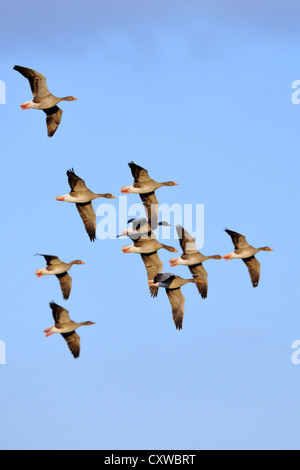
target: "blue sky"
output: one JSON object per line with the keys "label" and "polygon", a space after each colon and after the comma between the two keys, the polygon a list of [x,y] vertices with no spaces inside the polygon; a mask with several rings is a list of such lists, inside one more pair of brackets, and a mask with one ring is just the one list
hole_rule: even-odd
{"label": "blue sky", "polygon": [[[299,146],[300,107],[292,104],[292,82],[300,79],[297,16],[300,7],[294,1],[226,2],[90,1],[52,2],[52,11],[35,1],[15,0],[2,5],[0,77],[7,85],[7,105],[0,105],[1,126],[2,222],[2,247],[0,339],[6,343],[7,363],[0,366],[1,402],[0,448],[10,449],[300,449],[298,436],[300,367],[291,364],[292,342],[300,338],[298,304],[298,256]],[[158,196],[160,203],[205,204],[205,254],[227,254],[233,247],[224,227],[241,232],[255,246],[269,245],[275,253],[261,253],[262,273],[259,289],[253,289],[243,262],[209,261],[206,266],[209,274],[209,298],[203,302],[193,285],[185,286],[186,307],[183,331],[175,331],[167,298],[163,290],[155,301],[149,297],[144,266],[137,255],[123,255],[121,248],[128,240],[99,240],[91,245],[74,206],[55,202],[55,197],[68,191],[66,172],[72,166],[93,191],[120,195],[120,187],[133,181],[127,163],[132,160],[148,169],[155,180],[175,180],[180,186],[160,189]],[[61,104],[64,111],[61,125],[53,139],[47,139],[44,114],[33,111],[23,112],[18,105],[32,97],[27,81],[12,69],[15,64],[31,67],[46,75],[49,89],[59,96],[74,95],[79,101]],[[74,361],[61,337],[44,338],[43,330],[54,323],[48,303],[53,300],[67,307],[73,320],[97,322],[95,326],[80,330],[82,349],[80,360]],[[64,304],[56,278],[35,278],[34,270],[45,265],[34,253],[56,254],[66,261],[80,258],[87,264],[72,269],[73,288],[70,300]],[[188,269],[179,266],[173,272],[188,278]],[[160,255],[169,273],[169,252]],[[130,195],[129,204],[138,202],[138,196]],[[48,29],[39,20],[46,14]]]}

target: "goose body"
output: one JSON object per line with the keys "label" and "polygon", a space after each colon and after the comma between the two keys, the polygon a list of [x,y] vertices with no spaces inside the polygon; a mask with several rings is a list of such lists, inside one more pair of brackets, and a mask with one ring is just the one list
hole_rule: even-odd
{"label": "goose body", "polygon": [[185,310],[185,298],[181,291],[181,287],[189,283],[199,284],[203,282],[202,280],[198,279],[184,279],[180,277],[169,273],[164,274],[160,274],[156,275],[152,281],[149,281],[149,287],[161,287],[166,289],[166,293],[169,299],[171,306],[173,319],[176,329],[180,330],[182,329],[183,321]]}
{"label": "goose body", "polygon": [[[158,250],[165,249],[172,252],[177,251],[173,247],[162,244],[155,239],[155,235],[145,238],[137,232],[127,235],[134,241],[133,245],[126,246],[121,249],[125,253],[133,253],[140,254],[146,269],[147,273],[148,282],[153,280],[157,274],[162,273],[163,268],[163,264],[161,260],[158,255]],[[149,286],[150,294],[153,298],[157,297],[159,289],[159,286]],[[140,237],[136,240],[137,235]]]}
{"label": "goose body", "polygon": [[180,224],[176,228],[180,243],[183,253],[181,257],[171,259],[170,262],[172,267],[181,265],[190,267],[189,268],[194,277],[202,280],[202,283],[197,283],[196,286],[199,292],[203,299],[207,298],[208,292],[208,276],[207,272],[203,266],[203,262],[212,259],[218,260],[223,258],[220,255],[206,256],[199,252],[196,247],[195,240]]}
{"label": "goose body", "polygon": [[147,170],[137,165],[134,162],[128,163],[134,178],[134,182],[133,185],[121,187],[121,193],[131,193],[138,194],[142,195],[151,193],[164,186],[173,186],[178,185],[172,181],[160,183],[150,178]]}
{"label": "goose body", "polygon": [[133,245],[124,246],[121,250],[125,253],[148,254],[155,252],[156,252],[161,249],[165,249],[168,251],[173,252],[177,252],[177,250],[173,247],[166,245],[163,244],[152,238],[145,239],[141,238],[140,239],[136,241]]}
{"label": "goose body", "polygon": [[[136,219],[132,219],[127,222],[129,223],[127,224],[132,223],[132,227],[126,230],[121,234],[116,237],[118,238],[124,236],[128,236],[132,241],[136,241],[142,238],[143,239],[156,239],[156,237],[151,228],[151,226],[148,221],[144,218],[138,218]],[[158,225],[161,226],[169,226],[171,225],[166,222],[159,222]]]}
{"label": "goose body", "polygon": [[53,327],[44,330],[44,333],[46,333],[46,338],[54,334],[61,334],[66,341],[70,350],[74,357],[74,358],[78,358],[80,354],[80,338],[75,330],[83,326],[88,326],[96,324],[90,321],[86,322],[82,322],[78,323],[71,320],[69,316],[69,312],[53,302],[50,305],[55,323]]}
{"label": "goose body", "polygon": [[72,261],[71,263],[65,263],[60,260],[57,256],[45,255],[37,255],[42,256],[46,259],[47,267],[45,268],[36,270],[35,274],[40,278],[46,275],[55,275],[59,281],[63,296],[66,301],[70,296],[71,291],[72,287],[72,277],[67,273],[72,267],[74,265],[84,265],[85,263],[79,260]]}
{"label": "goose body", "polygon": [[158,227],[159,205],[158,201],[155,194],[156,190],[164,186],[174,186],[178,184],[171,181],[163,183],[159,183],[150,178],[147,170],[137,165],[133,161],[129,165],[131,170],[134,181],[133,185],[121,187],[121,192],[127,194],[133,193],[134,194],[139,194],[144,206],[146,213],[147,218],[149,223],[152,230],[154,230]]}
{"label": "goose body", "polygon": [[224,256],[226,260],[238,259],[242,259],[246,265],[248,269],[253,287],[256,288],[259,284],[261,272],[261,265],[255,256],[255,255],[261,251],[274,251],[268,247],[255,248],[249,244],[246,240],[245,236],[225,228],[225,232],[230,236],[235,247],[235,251]]}
{"label": "goose body", "polygon": [[68,180],[71,190],[69,194],[62,196],[55,197],[57,201],[67,202],[76,204],[77,209],[86,229],[91,241],[96,241],[96,215],[92,205],[92,201],[99,198],[114,199],[113,195],[108,193],[106,194],[97,194],[88,189],[86,185],[84,180],[79,177],[75,174],[74,169],[67,171]]}
{"label": "goose body", "polygon": [[28,79],[34,99],[21,104],[21,108],[24,110],[31,109],[36,109],[44,111],[47,115],[46,120],[48,133],[48,137],[52,137],[60,124],[63,111],[56,105],[63,101],[74,101],[76,98],[69,96],[63,98],[59,98],[50,93],[46,83],[46,77],[35,70],[15,65],[14,69]]}

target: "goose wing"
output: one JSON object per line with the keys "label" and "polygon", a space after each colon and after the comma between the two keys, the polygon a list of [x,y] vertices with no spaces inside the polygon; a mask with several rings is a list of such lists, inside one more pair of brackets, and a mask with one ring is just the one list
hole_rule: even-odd
{"label": "goose wing", "polygon": [[148,174],[148,171],[145,169],[137,165],[133,162],[132,162],[128,164],[131,170],[135,183],[151,181],[151,179]]}
{"label": "goose wing", "polygon": [[151,230],[155,230],[158,226],[159,210],[159,204],[155,194],[155,192],[150,192],[152,193],[140,194],[140,197],[143,203],[148,221],[149,224],[151,228]]}
{"label": "goose wing", "polygon": [[180,288],[178,289],[166,289],[166,292],[168,296],[172,309],[172,313],[174,324],[175,322],[176,329],[181,330],[182,328],[183,320],[184,316],[185,298],[182,293]]}
{"label": "goose wing", "polygon": [[231,238],[236,250],[239,250],[244,249],[249,247],[249,245],[246,240],[245,236],[240,234],[236,232],[234,232],[228,229],[225,229],[225,231]]}
{"label": "goose wing", "polygon": [[87,188],[85,182],[85,181],[75,174],[74,169],[71,169],[67,171],[68,181],[72,192],[84,191],[88,189]]}
{"label": "goose wing", "polygon": [[75,359],[77,359],[80,355],[80,336],[74,331],[71,332],[62,334],[63,337],[66,341],[71,352]]}
{"label": "goose wing", "polygon": [[61,122],[63,111],[58,106],[54,106],[54,107],[47,109],[42,110],[47,114],[46,120],[48,136],[50,139],[55,134]]}
{"label": "goose wing", "polygon": [[50,92],[47,86],[46,81],[46,77],[44,76],[40,73],[32,69],[31,69],[16,65],[15,67],[14,65],[14,70],[18,71],[23,76],[28,79],[31,89],[34,98],[41,98],[50,95]]}
{"label": "goose wing", "polygon": [[38,256],[41,256],[45,258],[47,265],[47,266],[51,266],[61,264],[61,260],[56,256],[40,254],[36,255]]}
{"label": "goose wing", "polygon": [[64,300],[65,300],[69,299],[72,287],[72,277],[66,272],[61,274],[56,275],[60,283],[61,289],[63,296]]}
{"label": "goose wing", "polygon": [[[148,281],[154,280],[157,275],[161,273],[162,273],[163,267],[163,263],[160,259],[157,252],[156,252],[149,255],[141,255],[143,261],[145,265],[147,271]],[[149,288],[150,289],[150,293],[153,298],[157,297],[159,289],[159,287],[154,286]]]}
{"label": "goose wing", "polygon": [[190,254],[193,253],[198,253],[198,251],[195,244],[195,240],[181,225],[177,225],[176,228],[177,232],[180,242],[181,247],[184,253]]}
{"label": "goose wing", "polygon": [[86,230],[89,236],[91,241],[94,242],[96,239],[96,215],[91,202],[87,202],[89,203],[77,203],[76,206],[80,215],[82,219]]}
{"label": "goose wing", "polygon": [[197,283],[196,286],[203,299],[207,299],[208,289],[208,276],[207,272],[203,266],[201,262],[200,264],[192,266],[189,266],[190,271],[195,279],[199,279],[203,282]]}
{"label": "goose wing", "polygon": [[55,321],[56,325],[57,324],[69,323],[70,321],[69,312],[65,309],[56,304],[57,303],[52,302],[51,304],[50,302],[50,307],[52,310],[53,317]]}
{"label": "goose wing", "polygon": [[251,256],[253,257],[243,259],[243,260],[247,267],[249,271],[250,276],[253,287],[255,288],[258,286],[260,278],[261,270],[261,265],[259,261],[257,260],[255,256]]}

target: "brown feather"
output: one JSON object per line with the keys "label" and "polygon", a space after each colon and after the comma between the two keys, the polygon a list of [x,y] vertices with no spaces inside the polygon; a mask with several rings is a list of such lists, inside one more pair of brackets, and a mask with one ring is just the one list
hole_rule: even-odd
{"label": "brown feather", "polygon": [[201,262],[201,264],[196,265],[192,266],[189,266],[190,271],[193,275],[195,279],[199,279],[203,281],[204,282],[198,283],[197,282],[196,286],[203,299],[206,299],[208,294],[208,276],[207,272]]}
{"label": "brown feather", "polygon": [[185,298],[182,293],[180,289],[180,288],[176,289],[166,289],[166,292],[168,296],[170,303],[171,303],[173,320],[177,329],[180,330],[182,329],[183,320],[184,316]]}
{"label": "brown feather", "polygon": [[71,332],[62,334],[63,337],[66,341],[70,350],[76,360],[80,355],[80,338],[78,334],[74,331]]}
{"label": "brown feather", "polygon": [[137,165],[133,162],[129,163],[129,164],[135,183],[150,181],[151,181],[151,179],[148,174],[148,171],[145,169]]}
{"label": "brown feather", "polygon": [[253,287],[255,288],[258,286],[260,278],[261,270],[261,265],[259,261],[254,256],[252,257],[243,259],[243,260],[247,267],[249,271],[250,276]]}
{"label": "brown feather", "polygon": [[143,203],[148,221],[149,224],[151,228],[151,230],[153,230],[157,229],[158,225],[159,211],[159,204],[154,191],[150,193],[144,194],[140,194],[140,197]]}
{"label": "brown feather", "polygon": [[52,107],[52,108],[42,110],[45,112],[47,116],[46,121],[47,125],[48,137],[53,137],[53,136],[57,130],[61,122],[63,111],[57,106]]}
{"label": "brown feather", "polygon": [[[149,255],[141,255],[143,261],[145,265],[147,272],[148,281],[154,280],[154,279],[158,274],[162,273],[163,268],[163,264],[159,257],[157,252],[156,252]],[[159,287],[154,286],[150,287],[149,286],[150,293],[153,298],[157,297],[159,289]]]}
{"label": "brown feather", "polygon": [[72,277],[66,272],[61,274],[56,275],[60,283],[61,288],[63,295],[64,300],[65,300],[69,299],[72,287]]}
{"label": "brown feather", "polygon": [[82,204],[77,203],[76,206],[81,217],[84,223],[85,228],[89,236],[91,241],[94,242],[96,239],[96,215],[91,202]]}
{"label": "brown feather", "polygon": [[50,95],[49,89],[48,88],[46,84],[46,77],[44,76],[40,73],[34,70],[27,68],[19,66],[15,66],[14,69],[24,76],[24,77],[28,79],[31,89],[34,98],[39,98],[44,97]]}

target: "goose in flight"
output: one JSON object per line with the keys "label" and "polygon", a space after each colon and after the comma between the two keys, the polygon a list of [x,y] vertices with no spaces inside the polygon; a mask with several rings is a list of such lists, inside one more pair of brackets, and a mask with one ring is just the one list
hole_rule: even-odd
{"label": "goose in flight", "polygon": [[46,259],[47,267],[45,268],[36,270],[35,273],[39,278],[46,275],[55,275],[59,280],[64,300],[69,299],[71,291],[72,285],[72,277],[67,273],[72,267],[74,265],[84,265],[85,263],[79,260],[72,261],[71,263],[65,263],[60,260],[57,256],[45,255],[36,255],[38,256],[42,256]]}
{"label": "goose in flight", "polygon": [[180,330],[182,329],[184,315],[185,303],[185,298],[181,291],[181,287],[189,283],[199,284],[203,282],[201,279],[184,279],[180,277],[169,273],[164,274],[158,274],[154,279],[149,281],[149,287],[161,287],[166,289],[166,292],[170,302],[172,309],[173,320],[177,329]]}
{"label": "goose in flight", "polygon": [[127,194],[132,193],[139,194],[145,208],[147,218],[152,230],[154,230],[158,227],[159,205],[158,201],[155,194],[156,190],[164,186],[175,186],[178,184],[171,181],[162,183],[159,183],[150,178],[147,170],[137,165],[133,161],[129,165],[131,170],[134,181],[133,185],[127,186],[121,188],[121,192]]}
{"label": "goose in flight", "polygon": [[50,305],[55,323],[56,324],[52,327],[43,331],[46,333],[46,338],[54,334],[61,334],[66,341],[71,352],[76,360],[80,355],[80,338],[75,330],[83,326],[88,326],[96,324],[90,321],[77,323],[71,320],[69,316],[69,312],[55,303],[51,301]]}
{"label": "goose in flight", "polygon": [[51,94],[46,83],[46,77],[34,70],[16,65],[14,69],[28,79],[34,99],[21,104],[21,108],[24,110],[31,109],[36,109],[44,111],[47,117],[46,118],[48,137],[52,138],[59,126],[61,121],[63,111],[56,105],[63,101],[74,101],[78,99],[72,96],[68,96],[63,98],[59,98]]}
{"label": "goose in flight", "polygon": [[[130,236],[130,237],[133,241],[142,238],[148,238],[152,237],[156,238],[153,234],[151,227],[148,220],[144,218],[134,218],[136,219],[132,219],[128,220],[128,224],[132,224],[132,225],[129,229],[125,230],[122,234],[118,236],[118,238],[124,236]],[[164,221],[158,223],[158,226],[169,226],[170,228],[170,224]]]}
{"label": "goose in flight", "polygon": [[[158,255],[158,250],[163,249],[172,252],[177,252],[176,248],[162,244],[156,240],[154,235],[150,238],[141,238],[135,241],[133,245],[126,246],[121,249],[125,253],[133,253],[140,254],[144,263],[147,273],[148,281],[152,281],[158,273],[162,273],[163,268],[163,264],[161,260]],[[159,288],[159,286],[150,286],[149,284],[150,294],[153,297],[157,297]],[[129,235],[130,239],[133,235]]]}
{"label": "goose in flight", "polygon": [[92,201],[98,198],[116,199],[112,194],[96,194],[91,191],[87,188],[84,180],[79,177],[75,174],[74,169],[67,171],[68,181],[71,188],[71,192],[66,195],[56,197],[56,201],[62,201],[71,203],[75,203],[78,211],[83,221],[86,230],[92,242],[96,240],[96,215],[92,205]]}
{"label": "goose in flight", "polygon": [[229,254],[225,255],[225,260],[242,259],[246,265],[249,271],[250,276],[253,287],[256,288],[259,284],[260,277],[261,271],[261,265],[255,256],[258,252],[262,251],[266,251],[268,252],[273,251],[270,247],[255,248],[247,243],[245,236],[231,230],[225,229],[225,231],[231,238],[235,248],[235,251]]}
{"label": "goose in flight", "polygon": [[196,283],[197,288],[203,299],[207,298],[208,290],[208,275],[202,263],[211,259],[219,260],[223,257],[219,255],[209,256],[205,256],[198,251],[195,244],[195,239],[179,224],[176,228],[180,243],[183,252],[182,256],[178,258],[174,258],[170,259],[171,267],[182,265],[188,266],[190,271],[194,277],[202,280],[202,283]]}

